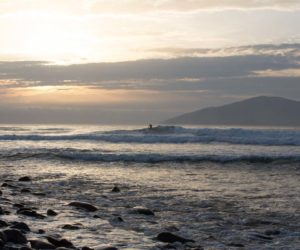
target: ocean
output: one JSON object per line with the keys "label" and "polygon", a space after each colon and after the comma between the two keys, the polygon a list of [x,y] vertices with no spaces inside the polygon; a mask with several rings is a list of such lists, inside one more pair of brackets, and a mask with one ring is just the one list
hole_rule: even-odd
{"label": "ocean", "polygon": [[[42,240],[44,236],[37,233],[38,229],[42,228],[49,234],[56,234],[69,239],[76,245],[94,247],[114,246],[120,249],[165,249],[166,245],[155,238],[160,232],[167,231],[195,241],[189,244],[171,243],[175,249],[236,249],[240,246],[244,249],[299,249],[300,239],[300,128],[247,128],[158,126],[151,129],[135,126],[5,125],[0,125],[0,175],[3,182],[17,183],[10,188],[0,188],[11,202],[6,203],[2,200],[2,207],[12,211],[11,203],[20,203],[36,207],[44,215],[48,208],[54,209],[60,215],[42,220],[35,220],[17,215],[14,211],[1,217],[7,221],[18,220],[26,221],[33,229],[28,237]],[[69,202],[78,200],[91,203],[100,209],[91,215],[83,213],[66,206]],[[134,213],[136,205],[151,209],[156,215],[150,216]],[[78,230],[63,230],[62,225],[76,223],[80,226]],[[30,176],[33,180],[29,183],[18,183],[17,179],[23,176]],[[17,195],[22,188],[30,188],[30,192]],[[118,186],[121,192],[110,192],[114,186]],[[42,192],[44,196],[34,195]]]}

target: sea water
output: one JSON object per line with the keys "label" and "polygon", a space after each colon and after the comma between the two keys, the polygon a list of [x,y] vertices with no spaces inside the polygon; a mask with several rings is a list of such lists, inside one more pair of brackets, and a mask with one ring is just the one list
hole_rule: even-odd
{"label": "sea water", "polygon": [[[296,128],[235,128],[160,126],[150,129],[137,126],[79,126],[57,125],[1,125],[0,130],[0,174],[2,179],[16,180],[21,176],[28,175],[33,178],[33,182],[19,185],[47,194],[44,198],[30,194],[16,195],[16,190],[3,189],[4,195],[14,201],[37,207],[40,213],[44,213],[49,208],[56,210],[60,214],[56,217],[39,220],[21,218],[33,228],[28,238],[44,238],[36,233],[39,228],[45,229],[48,234],[58,234],[72,241],[75,245],[95,247],[112,245],[122,249],[160,249],[165,245],[154,238],[163,230],[196,240],[193,246],[173,245],[178,249],[192,249],[201,246],[205,249],[235,249],[234,245],[243,245],[245,249],[295,249],[299,246],[300,226],[300,130]],[[98,207],[99,211],[92,214],[84,214],[65,205],[74,200],[88,202]],[[154,211],[155,216],[135,215],[132,210],[136,206],[144,206]],[[80,223],[82,228],[78,231],[67,231],[62,229],[62,225]],[[21,219],[14,213],[2,217],[9,221]],[[116,185],[121,189],[121,193],[112,193],[111,189]],[[272,230],[279,233],[270,236]]]}

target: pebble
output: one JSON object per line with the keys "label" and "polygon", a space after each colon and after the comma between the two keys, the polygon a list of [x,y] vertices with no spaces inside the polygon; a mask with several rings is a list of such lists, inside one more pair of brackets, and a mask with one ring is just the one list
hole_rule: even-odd
{"label": "pebble", "polygon": [[70,206],[78,208],[83,209],[89,212],[94,212],[98,210],[99,209],[94,206],[88,203],[82,202],[72,202],[67,205]]}
{"label": "pebble", "polygon": [[168,232],[163,232],[159,234],[158,233],[157,240],[158,240],[162,242],[168,243],[181,242],[181,243],[194,242],[193,240],[187,239],[184,238]]}
{"label": "pebble", "polygon": [[49,209],[47,211],[47,215],[50,216],[57,216],[58,215],[57,212],[53,211],[55,210]]}
{"label": "pebble", "polygon": [[136,213],[140,214],[153,216],[155,215],[153,211],[145,207],[139,206],[133,208],[133,212]]}
{"label": "pebble", "polygon": [[31,180],[32,179],[28,176],[26,176],[19,178],[19,180],[17,181],[22,182],[30,182]]}
{"label": "pebble", "polygon": [[30,240],[31,247],[38,250],[42,250],[49,249],[47,250],[55,249],[57,248],[53,245],[49,243],[38,240]]}

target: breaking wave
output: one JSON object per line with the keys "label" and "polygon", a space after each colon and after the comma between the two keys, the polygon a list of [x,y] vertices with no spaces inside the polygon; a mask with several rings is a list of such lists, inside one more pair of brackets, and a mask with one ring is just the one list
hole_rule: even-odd
{"label": "breaking wave", "polygon": [[276,129],[246,129],[236,128],[226,129],[204,128],[186,128],[174,126],[159,126],[152,129],[124,130],[102,131],[79,134],[70,134],[48,135],[39,133],[29,134],[4,134],[0,135],[0,141],[10,140],[29,141],[65,141],[80,140],[116,143],[143,143],[147,144],[156,143],[170,143],[174,144],[193,143],[200,143],[204,144],[209,143],[224,143],[233,144],[277,146],[300,146],[300,130]]}
{"label": "breaking wave", "polygon": [[119,153],[108,151],[97,152],[90,150],[68,149],[48,149],[29,150],[25,150],[17,152],[7,153],[9,152],[1,152],[0,159],[11,160],[25,160],[29,159],[50,160],[71,161],[90,162],[119,162],[142,163],[151,163],[174,162],[185,162],[189,163],[206,162],[226,163],[239,162],[259,163],[284,162],[289,163],[293,162],[300,163],[300,155],[293,154],[289,155],[254,154],[236,155],[237,154],[228,155],[206,154],[200,155],[178,154],[143,153]]}

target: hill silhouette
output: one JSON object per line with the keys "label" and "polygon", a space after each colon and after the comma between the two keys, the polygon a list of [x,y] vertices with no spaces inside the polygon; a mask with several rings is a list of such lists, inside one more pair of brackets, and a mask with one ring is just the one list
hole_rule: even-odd
{"label": "hill silhouette", "polygon": [[218,107],[211,107],[184,114],[164,121],[165,124],[174,124],[197,125],[231,125],[254,126],[300,126],[300,102],[279,97],[274,97],[260,96]]}

